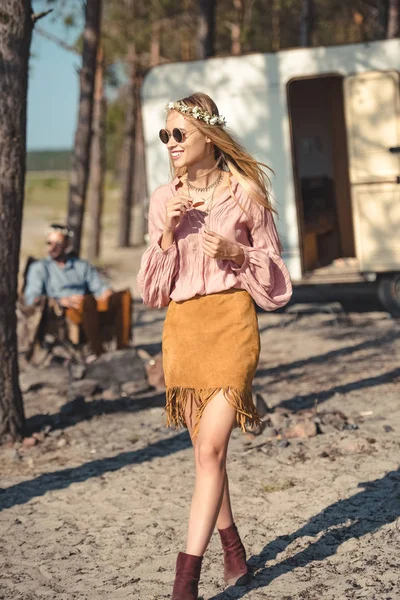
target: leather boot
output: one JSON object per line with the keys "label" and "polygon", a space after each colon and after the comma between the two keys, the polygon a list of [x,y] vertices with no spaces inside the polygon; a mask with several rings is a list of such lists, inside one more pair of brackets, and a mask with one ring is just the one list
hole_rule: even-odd
{"label": "leather boot", "polygon": [[233,524],[229,527],[219,531],[224,552],[224,581],[229,585],[245,586],[251,582],[252,574],[246,562],[246,552],[241,540],[235,524]]}
{"label": "leather boot", "polygon": [[180,552],[178,555],[176,565],[176,573],[172,596],[172,600],[198,600],[198,587],[203,557],[195,556]]}

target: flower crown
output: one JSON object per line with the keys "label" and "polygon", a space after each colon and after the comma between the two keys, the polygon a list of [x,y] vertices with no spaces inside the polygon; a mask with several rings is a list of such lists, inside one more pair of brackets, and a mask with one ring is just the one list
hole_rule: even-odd
{"label": "flower crown", "polygon": [[166,105],[165,109],[167,113],[172,110],[176,110],[181,113],[192,117],[198,120],[202,120],[207,124],[212,126],[217,125],[222,126],[226,125],[226,118],[220,115],[215,115],[201,109],[197,106],[193,107],[193,108],[181,101],[176,102],[170,102]]}

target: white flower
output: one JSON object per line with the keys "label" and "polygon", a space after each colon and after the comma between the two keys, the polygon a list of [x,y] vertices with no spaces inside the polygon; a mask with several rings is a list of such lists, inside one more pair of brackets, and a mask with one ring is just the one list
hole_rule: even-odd
{"label": "white flower", "polygon": [[171,110],[176,110],[184,114],[188,114],[197,120],[201,120],[210,125],[225,125],[226,121],[224,117],[208,113],[208,112],[201,109],[200,107],[196,106],[192,108],[183,102],[178,101],[174,102],[170,101],[165,107],[166,114]]}

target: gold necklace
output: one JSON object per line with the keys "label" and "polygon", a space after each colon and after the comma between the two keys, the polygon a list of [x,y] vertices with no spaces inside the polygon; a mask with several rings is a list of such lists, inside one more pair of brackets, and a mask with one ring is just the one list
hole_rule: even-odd
{"label": "gold necklace", "polygon": [[189,198],[193,201],[192,206],[192,208],[198,208],[203,211],[208,213],[207,208],[208,210],[208,205],[212,205],[213,200],[215,192],[218,186],[216,186],[213,190],[211,195],[210,196],[206,198],[202,197],[201,200],[197,200],[197,202],[190,194],[190,189],[188,186],[188,194]]}
{"label": "gold necklace", "polygon": [[[210,198],[209,206],[207,206],[207,209],[203,208],[199,208],[205,203],[203,202],[193,202],[192,208],[201,210],[205,212],[205,216],[203,224],[209,228],[210,228],[210,218],[211,210],[213,206],[215,192],[218,186],[214,187],[214,188]],[[191,211],[190,209],[187,213],[189,219],[189,223],[192,228],[196,228],[197,223],[193,223],[192,218]],[[190,193],[189,186],[188,189],[188,195],[191,199]],[[223,177],[219,177],[219,184],[222,178]]]}
{"label": "gold necklace", "polygon": [[218,186],[221,181],[223,176],[222,171],[220,174],[210,185],[202,187],[197,187],[190,183],[188,176],[187,178],[187,182],[188,190],[190,189],[197,192],[202,193],[207,192],[210,190],[214,190]]}

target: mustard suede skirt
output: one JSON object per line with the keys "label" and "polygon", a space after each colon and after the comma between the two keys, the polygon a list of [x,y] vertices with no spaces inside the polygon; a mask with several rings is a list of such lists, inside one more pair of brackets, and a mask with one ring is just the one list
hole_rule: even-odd
{"label": "mustard suede skirt", "polygon": [[193,435],[197,434],[202,414],[209,401],[222,389],[227,401],[236,409],[236,423],[244,432],[247,425],[254,425],[260,422],[252,397],[252,383],[259,360],[260,344],[258,325],[254,302],[250,295],[244,290],[232,289],[224,292],[197,297],[181,302],[171,301],[168,307],[163,334],[163,365],[166,384],[166,412],[168,425],[177,426],[186,426],[187,402],[191,403],[190,414],[195,409]]}

